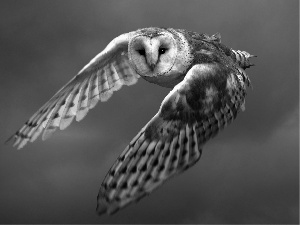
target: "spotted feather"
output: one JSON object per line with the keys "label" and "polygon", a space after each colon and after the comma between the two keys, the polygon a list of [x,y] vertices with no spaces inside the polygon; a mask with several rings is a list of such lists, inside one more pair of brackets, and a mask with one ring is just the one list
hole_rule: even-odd
{"label": "spotted feather", "polygon": [[[228,69],[222,65],[214,64],[200,64],[193,67],[188,73],[182,82],[177,85],[163,101],[159,111],[131,142],[118,158],[107,174],[101,186],[98,196],[98,201],[97,210],[99,214],[107,213],[110,214],[114,213],[132,202],[136,201],[150,193],[171,177],[184,171],[194,165],[201,157],[203,145],[210,139],[214,137],[219,131],[232,122],[237,115],[244,100],[246,88],[244,84],[244,80],[237,78],[242,75],[239,69]],[[214,92],[202,92],[196,84],[200,82],[203,84],[202,88],[209,90],[213,88],[219,91]],[[196,102],[202,102],[201,108]],[[192,92],[194,96],[187,96]],[[218,92],[222,92],[221,96]]]}

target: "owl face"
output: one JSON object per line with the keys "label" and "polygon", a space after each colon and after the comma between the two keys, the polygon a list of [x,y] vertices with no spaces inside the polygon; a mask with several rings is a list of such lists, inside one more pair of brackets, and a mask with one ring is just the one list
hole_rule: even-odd
{"label": "owl face", "polygon": [[170,33],[164,32],[159,32],[154,35],[144,34],[140,34],[132,38],[128,45],[128,49],[130,62],[137,73],[142,76],[149,77],[154,77],[158,76],[165,75],[170,71],[175,63],[177,56],[177,44],[175,40]]}

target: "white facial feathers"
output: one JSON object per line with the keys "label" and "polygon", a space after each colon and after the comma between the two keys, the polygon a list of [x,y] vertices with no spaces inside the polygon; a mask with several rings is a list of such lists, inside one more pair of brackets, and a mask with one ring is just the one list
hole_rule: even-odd
{"label": "white facial feathers", "polygon": [[155,76],[164,75],[169,72],[172,68],[174,64],[177,57],[177,45],[175,40],[170,33],[165,32],[152,37],[143,34],[132,38],[132,39],[129,43],[129,55],[130,61],[136,72],[143,76],[151,77]]}

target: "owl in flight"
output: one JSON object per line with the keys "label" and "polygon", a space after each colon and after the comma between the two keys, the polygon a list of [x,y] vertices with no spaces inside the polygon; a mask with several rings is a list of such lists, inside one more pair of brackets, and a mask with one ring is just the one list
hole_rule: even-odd
{"label": "owl in flight", "polygon": [[219,33],[211,36],[179,29],[150,27],[120,35],[111,41],[104,50],[97,55],[72,79],[64,86],[47,102],[9,139],[19,149],[25,146],[28,141],[33,142],[43,132],[41,139],[46,140],[58,127],[62,130],[68,127],[75,118],[79,121],[100,101],[107,101],[115,91],[119,90],[124,85],[132,85],[136,83],[139,77],[160,86],[172,89],[162,102],[158,112],[140,131],[131,141],[112,166],[106,176],[99,190],[97,205],[97,212],[111,214],[150,193],[168,179],[194,165],[200,158],[204,144],[226,126],[232,122],[240,111],[245,109],[246,86],[252,85],[244,70],[251,66],[249,59],[254,56],[244,51],[235,51],[221,43],[221,37]]}

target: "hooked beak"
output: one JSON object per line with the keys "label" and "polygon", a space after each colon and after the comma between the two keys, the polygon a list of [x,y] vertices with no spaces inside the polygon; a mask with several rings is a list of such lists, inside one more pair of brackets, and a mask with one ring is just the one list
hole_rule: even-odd
{"label": "hooked beak", "polygon": [[151,63],[149,66],[151,70],[152,71],[153,71],[156,65],[157,64]]}

